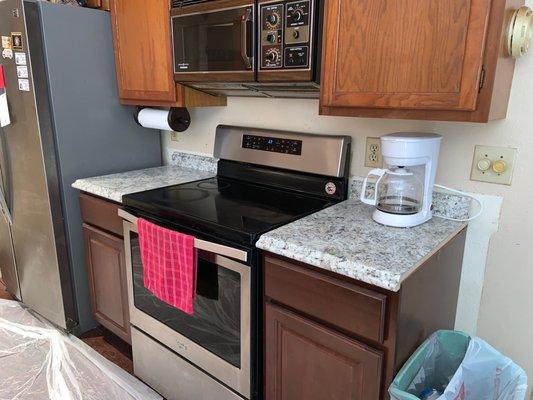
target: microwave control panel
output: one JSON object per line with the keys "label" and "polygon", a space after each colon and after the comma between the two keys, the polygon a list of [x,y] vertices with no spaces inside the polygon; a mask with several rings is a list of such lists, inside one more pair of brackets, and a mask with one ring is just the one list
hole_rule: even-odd
{"label": "microwave control panel", "polygon": [[312,50],[314,4],[313,0],[303,0],[299,1],[289,1],[260,4],[260,41],[260,69],[269,70],[309,69]]}

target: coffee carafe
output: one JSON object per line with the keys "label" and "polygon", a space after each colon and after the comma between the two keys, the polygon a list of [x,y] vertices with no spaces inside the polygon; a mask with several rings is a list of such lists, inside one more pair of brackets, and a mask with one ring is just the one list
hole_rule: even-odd
{"label": "coffee carafe", "polygon": [[[381,145],[384,164],[384,168],[371,170],[363,183],[360,200],[367,204],[374,205],[376,209],[373,214],[373,218],[376,222],[386,225],[398,227],[410,227],[418,225],[431,219],[432,195],[436,172],[441,139],[441,135],[421,133],[394,133],[381,137]],[[373,190],[369,186],[368,181],[373,175],[376,179]],[[369,196],[373,191],[373,197]]]}

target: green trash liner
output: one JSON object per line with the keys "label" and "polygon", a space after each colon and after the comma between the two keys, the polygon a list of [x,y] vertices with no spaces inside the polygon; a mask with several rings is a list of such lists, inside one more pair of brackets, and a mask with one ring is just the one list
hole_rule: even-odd
{"label": "green trash liner", "polygon": [[438,390],[444,389],[459,367],[465,356],[471,337],[463,332],[458,331],[440,330],[431,335],[415,352],[404,365],[396,376],[389,389],[392,400],[420,400],[418,394],[427,388],[434,388]]}

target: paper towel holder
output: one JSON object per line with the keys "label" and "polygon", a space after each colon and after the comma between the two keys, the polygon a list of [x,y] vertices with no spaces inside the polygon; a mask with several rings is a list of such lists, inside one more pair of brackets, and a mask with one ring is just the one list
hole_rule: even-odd
{"label": "paper towel holder", "polygon": [[[191,118],[187,108],[183,107],[173,107],[168,110],[167,119],[168,125],[172,131],[181,132],[186,131],[189,127],[191,122]],[[139,122],[139,118],[138,118],[140,111],[148,107],[138,106],[134,112],[134,119],[137,124],[144,126]]]}

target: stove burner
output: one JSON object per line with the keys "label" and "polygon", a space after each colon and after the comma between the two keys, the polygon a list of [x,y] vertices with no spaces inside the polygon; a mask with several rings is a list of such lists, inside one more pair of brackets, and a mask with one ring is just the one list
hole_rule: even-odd
{"label": "stove burner", "polygon": [[201,182],[197,185],[199,188],[210,189],[217,189],[222,190],[220,189],[225,189],[231,186],[230,183],[210,180],[211,181],[207,181]]}
{"label": "stove burner", "polygon": [[188,202],[194,201],[198,201],[209,197],[209,193],[205,190],[192,188],[178,188],[180,187],[171,189],[169,195],[175,202],[176,200]]}

